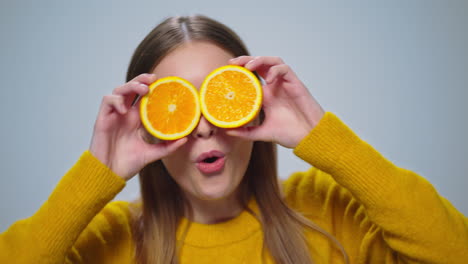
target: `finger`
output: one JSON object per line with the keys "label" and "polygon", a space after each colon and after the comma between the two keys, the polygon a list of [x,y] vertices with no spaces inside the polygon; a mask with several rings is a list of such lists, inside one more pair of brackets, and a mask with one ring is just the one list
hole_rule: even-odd
{"label": "finger", "polygon": [[116,95],[133,95],[135,94],[143,96],[144,95],[148,92],[148,85],[137,81],[133,81],[128,82],[121,86],[114,89],[112,93]]}
{"label": "finger", "polygon": [[255,71],[263,67],[270,67],[275,65],[284,64],[284,61],[279,57],[260,56],[262,57],[257,57],[247,63],[246,63],[244,67],[251,71]]}
{"label": "finger", "polygon": [[279,64],[281,65],[276,65],[270,68],[267,73],[265,79],[266,83],[269,84],[275,81],[276,79],[283,78],[286,80],[288,76],[287,76],[290,71],[291,71],[289,66],[285,64]]}
{"label": "finger", "polygon": [[142,83],[148,85],[152,83],[157,80],[157,78],[155,74],[149,73],[145,73],[141,74],[132,79],[131,81],[134,81]]}
{"label": "finger", "polygon": [[127,109],[124,104],[124,99],[122,96],[118,95],[108,95],[104,96],[102,101],[101,106],[100,114],[107,114],[113,112],[114,110],[121,114],[125,114],[127,111]]}
{"label": "finger", "polygon": [[141,126],[141,120],[139,108],[135,107],[127,106],[126,104],[127,108],[126,116],[126,120],[133,128],[137,128]]}
{"label": "finger", "polygon": [[152,83],[157,80],[157,78],[155,74],[151,74],[145,73],[146,74],[141,74],[131,80],[125,84],[115,89],[114,88],[113,94],[119,94],[123,95],[133,93],[137,94],[142,95],[146,94],[148,91],[148,86]]}
{"label": "finger", "polygon": [[166,155],[164,156],[172,154],[175,151],[187,142],[187,137],[183,137],[183,138],[171,141],[166,141],[161,144],[164,144],[166,149]]}
{"label": "finger", "polygon": [[229,60],[229,63],[233,65],[243,66],[247,63],[256,58],[253,56],[249,56],[243,55],[245,56],[240,56]]}
{"label": "finger", "polygon": [[260,126],[252,126],[248,127],[243,127],[230,129],[226,130],[226,134],[230,136],[238,137],[244,139],[254,141],[260,140],[263,141],[269,141],[265,138],[265,134],[263,128]]}
{"label": "finger", "polygon": [[157,144],[152,145],[148,145],[148,159],[152,162],[153,162],[160,159],[165,157],[171,154],[183,145],[188,141],[187,137],[185,137],[180,139],[172,141],[167,141],[161,142]]}

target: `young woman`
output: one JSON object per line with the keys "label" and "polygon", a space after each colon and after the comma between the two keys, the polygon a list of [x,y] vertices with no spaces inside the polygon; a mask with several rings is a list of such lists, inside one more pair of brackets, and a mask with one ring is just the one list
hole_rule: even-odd
{"label": "young woman", "polygon": [[[222,24],[202,16],[169,18],[156,27],[142,42],[135,51],[128,70],[127,83],[115,89],[112,94],[104,97],[97,119],[90,148],[63,178],[45,204],[32,217],[17,222],[0,236],[0,263],[295,263],[462,263],[468,260],[468,221],[422,177],[394,165],[358,137],[335,115],[322,109],[288,65],[276,57],[252,57],[236,34]],[[209,72],[226,64],[240,65],[258,73],[265,81],[262,114],[247,127],[228,130],[211,125],[203,116],[191,135],[173,142],[154,142],[143,129],[134,99],[147,93],[149,84],[164,76],[180,76],[198,87]],[[279,183],[276,170],[276,144],[293,149],[297,156],[314,166],[309,171],[296,173],[284,182]],[[142,198],[140,202],[110,202],[128,180],[139,173]],[[222,169],[209,173],[200,168],[208,157],[223,158]]]}

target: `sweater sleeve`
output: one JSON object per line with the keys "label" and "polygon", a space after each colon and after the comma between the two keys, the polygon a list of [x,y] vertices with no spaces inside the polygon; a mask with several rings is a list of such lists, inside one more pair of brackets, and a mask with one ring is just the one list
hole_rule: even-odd
{"label": "sweater sleeve", "polygon": [[[332,113],[327,112],[320,122],[299,144],[294,150],[295,154],[315,167],[308,172],[294,174],[285,184],[286,197],[293,203],[303,203],[300,210],[313,214],[319,214],[323,217],[328,217],[329,231],[339,239],[348,253],[353,263],[385,263],[389,260],[393,263],[466,263],[468,259],[468,219],[447,200],[439,195],[432,185],[426,180],[413,172],[397,167],[356,135]],[[304,201],[310,201],[304,205]],[[323,204],[318,205],[317,201]]]}
{"label": "sweater sleeve", "polygon": [[125,181],[116,175],[108,168],[93,156],[90,152],[86,150],[75,165],[66,173],[47,200],[33,216],[16,222],[0,236],[0,263],[64,263],[67,256],[83,231],[93,219],[104,207],[125,185]]}

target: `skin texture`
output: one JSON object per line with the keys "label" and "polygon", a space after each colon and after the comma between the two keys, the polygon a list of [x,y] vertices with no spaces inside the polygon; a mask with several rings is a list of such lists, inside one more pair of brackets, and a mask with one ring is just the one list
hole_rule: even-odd
{"label": "skin texture", "polygon": [[[141,74],[103,98],[95,125],[90,147],[90,152],[124,180],[129,180],[148,164],[161,159],[171,175],[182,189],[194,212],[194,221],[202,223],[215,223],[235,217],[243,210],[237,201],[237,190],[247,167],[251,152],[253,141],[266,141],[273,142],[288,148],[294,148],[315,126],[324,115],[324,111],[291,69],[279,57],[263,57],[243,56],[235,58],[224,50],[209,42],[193,41],[184,44],[167,55],[155,68],[152,74]],[[148,85],[160,78],[172,75],[179,76],[191,82],[195,87],[199,87],[207,74],[216,68],[227,64],[239,65],[257,73],[267,82],[263,87],[264,94],[262,107],[266,117],[262,125],[252,125],[234,129],[224,129],[213,126],[202,116],[198,125],[191,135],[175,141],[162,141],[156,144],[150,144],[144,140],[145,134],[139,117],[138,104],[132,107],[131,103],[136,94],[143,96],[148,92]],[[205,175],[198,170],[194,162],[201,153],[212,150],[222,151],[226,156],[225,169],[216,175]]]}

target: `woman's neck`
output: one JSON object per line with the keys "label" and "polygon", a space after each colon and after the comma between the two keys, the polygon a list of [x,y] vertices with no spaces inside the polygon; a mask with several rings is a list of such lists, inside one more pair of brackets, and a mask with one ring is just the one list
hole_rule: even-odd
{"label": "woman's neck", "polygon": [[[188,219],[194,222],[205,224],[213,224],[226,221],[236,217],[243,211],[243,207],[240,201],[236,195],[229,195],[228,197],[216,200],[204,200],[198,199],[194,197],[190,197],[186,196],[187,200],[190,204],[193,213]],[[186,217],[191,214],[186,213]],[[185,212],[189,212],[187,208]]]}

